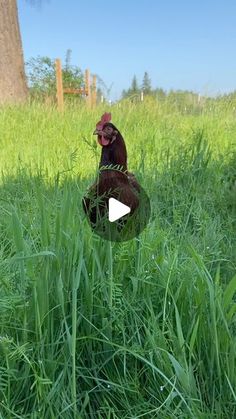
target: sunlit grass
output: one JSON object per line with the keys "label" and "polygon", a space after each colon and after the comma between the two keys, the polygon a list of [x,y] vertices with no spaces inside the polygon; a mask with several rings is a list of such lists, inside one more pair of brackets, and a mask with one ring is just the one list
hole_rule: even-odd
{"label": "sunlit grass", "polygon": [[220,110],[206,110],[197,116],[184,114],[154,103],[132,105],[125,103],[111,108],[114,123],[121,131],[127,143],[130,170],[134,171],[151,198],[152,216],[149,225],[139,238],[125,243],[108,243],[92,233],[82,211],[81,198],[94,177],[101,149],[95,143],[92,132],[105,107],[89,111],[85,108],[68,108],[62,116],[54,109],[35,105],[23,108],[2,108],[0,115],[1,150],[0,239],[0,418],[7,418],[162,418],[232,418],[236,416],[236,339],[235,335],[236,291],[236,192],[235,188],[236,172],[235,144],[236,124],[233,112]]}
{"label": "sunlit grass", "polygon": [[[100,150],[96,146],[94,155],[93,149],[88,147],[86,140],[92,143],[96,141],[92,135],[96,122],[105,110],[111,110],[113,121],[120,129],[125,138],[128,147],[129,157],[129,163],[132,168],[136,169],[142,151],[148,154],[145,164],[152,167],[156,162],[161,163],[166,154],[167,148],[171,155],[177,154],[180,146],[191,142],[197,132],[204,131],[204,137],[209,143],[214,153],[219,154],[230,148],[236,141],[234,135],[236,127],[235,115],[233,111],[219,114],[217,110],[211,112],[206,109],[201,115],[181,114],[171,108],[167,109],[165,105],[161,105],[155,102],[135,104],[126,103],[108,108],[104,106],[89,111],[86,107],[75,107],[66,108],[64,114],[59,114],[55,108],[35,104],[31,107],[27,106],[22,108],[2,108],[0,116],[1,149],[0,162],[3,169],[7,168],[12,175],[21,164],[32,168],[33,174],[38,168],[46,170],[48,174],[54,176],[59,171],[64,171],[74,167],[78,174],[84,177],[94,173],[96,162],[95,156],[100,154]],[[76,157],[76,164],[73,163]]]}

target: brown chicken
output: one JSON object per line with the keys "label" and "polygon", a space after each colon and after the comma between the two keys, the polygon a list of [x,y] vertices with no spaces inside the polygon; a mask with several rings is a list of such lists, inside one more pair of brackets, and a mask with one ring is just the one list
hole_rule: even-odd
{"label": "brown chicken", "polygon": [[110,122],[111,118],[111,113],[105,113],[102,117],[100,121],[96,124],[96,128],[93,134],[97,135],[98,143],[102,146],[102,150],[99,168],[99,173],[95,183],[91,186],[87,195],[83,199],[83,206],[85,211],[88,215],[91,223],[95,225],[100,218],[107,214],[109,198],[113,197],[131,208],[130,214],[132,215],[139,205],[139,197],[140,187],[134,175],[127,170],[127,152],[124,140],[118,129]]}

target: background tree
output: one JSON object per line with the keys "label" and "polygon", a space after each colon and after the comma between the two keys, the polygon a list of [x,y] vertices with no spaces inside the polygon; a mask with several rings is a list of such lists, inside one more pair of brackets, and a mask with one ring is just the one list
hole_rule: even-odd
{"label": "background tree", "polygon": [[140,92],[140,91],[137,80],[136,76],[134,75],[132,80],[130,88],[127,90],[123,90],[122,93],[122,98],[126,98],[134,96],[137,96]]}
{"label": "background tree", "polygon": [[72,51],[71,49],[67,49],[66,53],[65,62],[65,70],[69,70],[71,65],[71,61]]}
{"label": "background tree", "polygon": [[134,74],[134,76],[132,80],[130,92],[132,94],[138,94],[139,92],[139,88],[136,76]]}
{"label": "background tree", "polygon": [[19,25],[17,4],[16,0],[0,0],[0,103],[13,102],[19,102],[24,101],[27,97],[28,90],[27,87],[24,66],[22,44]]}
{"label": "background tree", "polygon": [[150,78],[147,72],[144,73],[144,74],[142,86],[142,89],[145,95],[148,95],[152,93],[151,79]]}
{"label": "background tree", "polygon": [[165,100],[166,96],[166,92],[161,88],[157,88],[153,90],[153,94],[157,99],[158,100],[162,101]]}
{"label": "background tree", "polygon": [[55,65],[53,60],[49,57],[45,56],[41,57],[42,56],[37,56],[36,58],[32,57],[26,63],[26,68],[30,92],[33,96],[48,95],[55,94],[56,90]]}
{"label": "background tree", "polygon": [[[39,56],[35,58],[32,57],[26,64],[27,74],[31,97],[36,98],[41,98],[55,95],[56,93],[55,61],[56,60],[46,56],[43,57]],[[72,52],[69,48],[66,53],[65,65],[62,68],[63,86],[68,88],[81,88],[84,83],[84,78],[81,69],[77,66],[71,65],[71,56]],[[75,98],[75,96],[67,95],[67,97]]]}

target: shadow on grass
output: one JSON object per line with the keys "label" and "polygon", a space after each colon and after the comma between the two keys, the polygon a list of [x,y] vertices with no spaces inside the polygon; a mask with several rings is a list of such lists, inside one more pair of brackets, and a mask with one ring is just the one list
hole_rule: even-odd
{"label": "shadow on grass", "polygon": [[[122,243],[112,243],[104,241],[92,233],[83,212],[81,200],[90,181],[68,176],[49,182],[44,172],[34,176],[21,169],[16,177],[4,176],[0,191],[0,237],[1,241],[0,284],[0,351],[2,360],[0,392],[4,417],[40,418],[63,417],[128,417],[148,412],[150,418],[156,412],[162,417],[198,417],[203,414],[213,417],[217,409],[216,398],[224,417],[234,417],[233,394],[227,389],[236,382],[230,362],[235,362],[235,354],[228,360],[228,351],[233,340],[228,309],[220,299],[226,284],[234,275],[236,262],[234,186],[236,169],[233,160],[227,163],[212,160],[210,151],[201,137],[194,145],[179,152],[175,159],[168,159],[159,170],[140,172],[140,180],[152,201],[152,220],[138,240]],[[217,343],[213,322],[216,317]],[[226,315],[222,321],[220,312]]]}

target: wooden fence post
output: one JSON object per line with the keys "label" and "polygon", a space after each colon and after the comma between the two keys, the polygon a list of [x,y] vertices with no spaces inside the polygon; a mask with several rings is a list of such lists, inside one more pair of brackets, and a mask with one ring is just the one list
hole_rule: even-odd
{"label": "wooden fence post", "polygon": [[92,81],[92,85],[91,87],[90,74],[90,70],[88,69],[85,70],[85,88],[83,89],[77,89],[67,88],[63,89],[62,68],[61,64],[61,60],[59,58],[55,60],[56,76],[56,93],[58,109],[59,111],[63,111],[64,109],[64,93],[77,94],[85,94],[86,96],[86,101],[88,106],[91,107],[97,106],[96,105],[97,94],[96,89],[96,75],[93,75]]}
{"label": "wooden fence post", "polygon": [[55,63],[56,69],[56,79],[57,97],[57,102],[59,111],[63,111],[64,107],[63,87],[62,74],[61,59],[56,59]]}

